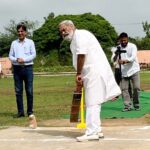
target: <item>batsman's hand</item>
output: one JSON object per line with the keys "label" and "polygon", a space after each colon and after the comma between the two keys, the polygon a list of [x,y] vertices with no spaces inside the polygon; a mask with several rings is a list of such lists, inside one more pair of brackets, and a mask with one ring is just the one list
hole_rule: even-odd
{"label": "batsman's hand", "polygon": [[83,83],[82,76],[79,74],[77,74],[76,77],[76,90],[77,92],[81,92],[82,91]]}

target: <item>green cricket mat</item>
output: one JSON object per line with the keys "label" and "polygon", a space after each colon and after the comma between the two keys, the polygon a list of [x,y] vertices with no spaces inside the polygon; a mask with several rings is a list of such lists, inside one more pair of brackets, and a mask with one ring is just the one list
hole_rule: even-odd
{"label": "green cricket mat", "polygon": [[[150,92],[143,92],[143,90],[140,94],[140,107],[141,109],[139,111],[135,110],[124,112],[122,110],[124,107],[123,101],[121,97],[114,101],[108,101],[102,104],[101,112],[100,116],[101,114],[101,119],[109,119],[126,118],[139,118],[145,115],[145,114],[149,114],[150,112]],[[71,115],[67,114],[62,117],[66,119],[70,118],[70,116]],[[85,110],[85,112],[84,115],[86,112]]]}
{"label": "green cricket mat", "polygon": [[117,99],[119,100],[113,101],[109,101],[103,104],[102,103],[101,116],[102,119],[119,118],[138,118],[144,116],[146,114],[150,113],[150,92],[141,92],[140,95],[140,107],[141,109],[139,111],[135,110],[124,112],[122,112],[122,110],[124,107],[122,98]]}

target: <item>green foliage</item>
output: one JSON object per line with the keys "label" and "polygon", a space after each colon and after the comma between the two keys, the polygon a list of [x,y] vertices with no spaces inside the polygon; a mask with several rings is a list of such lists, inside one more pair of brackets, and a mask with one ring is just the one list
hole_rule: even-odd
{"label": "green foliage", "polygon": [[133,40],[132,38],[133,43],[135,43],[137,45],[138,49],[143,50],[149,50],[150,48],[150,24],[148,24],[147,20],[146,22],[142,22],[143,28],[144,33],[145,31],[146,36],[143,38],[137,38]]}
{"label": "green foliage", "polygon": [[67,41],[63,40],[60,45],[59,54],[59,59],[60,65],[64,65],[62,66],[67,65],[71,65],[72,63],[72,58],[71,60],[72,57],[69,46],[71,44]]}
{"label": "green foliage", "polygon": [[97,38],[101,44],[107,55],[111,49],[107,49],[113,45],[114,45],[117,35],[114,28],[111,26],[109,22],[99,15],[94,15],[90,13],[84,13],[86,14],[76,15],[60,15],[54,18],[54,14],[50,14],[46,19],[45,17],[45,22],[42,26],[42,27],[35,31],[33,35],[33,39],[35,42],[38,54],[45,56],[49,55],[50,59],[53,59],[51,53],[55,50],[58,55],[59,64],[62,65],[71,65],[71,55],[69,45],[71,45],[67,42],[63,41],[59,33],[58,26],[60,22],[67,19],[72,20],[78,29],[86,29],[92,32]]}
{"label": "green foliage", "polygon": [[137,37],[134,41],[133,39],[133,44],[134,42],[137,46],[139,50],[150,50],[150,38],[144,37],[146,38],[140,38],[142,39],[138,38]]}
{"label": "green foliage", "polygon": [[14,41],[14,37],[12,37],[6,34],[1,34],[0,37],[0,56],[4,56],[2,57],[7,56],[8,56],[8,52],[9,54],[10,46],[13,39]]}
{"label": "green foliage", "polygon": [[142,23],[144,32],[146,33],[146,38],[150,38],[150,23],[149,25],[147,21]]}

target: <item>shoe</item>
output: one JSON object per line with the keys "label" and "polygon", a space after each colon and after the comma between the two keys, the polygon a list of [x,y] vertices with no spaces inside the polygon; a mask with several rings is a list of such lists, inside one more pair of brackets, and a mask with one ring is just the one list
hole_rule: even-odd
{"label": "shoe", "polygon": [[84,135],[76,138],[78,142],[88,141],[95,140],[99,140],[99,135],[97,134],[93,134],[95,135]]}
{"label": "shoe", "polygon": [[19,113],[14,116],[12,117],[15,118],[25,117],[24,113]]}
{"label": "shoe", "polygon": [[30,115],[29,116],[29,127],[33,129],[37,128],[37,124],[35,116],[32,114]]}
{"label": "shoe", "polygon": [[135,107],[134,110],[139,111],[141,110],[139,107]]}
{"label": "shoe", "polygon": [[133,110],[134,109],[130,107],[126,107],[121,111],[124,112],[125,112]]}
{"label": "shoe", "polygon": [[104,134],[101,132],[98,133],[99,138],[104,138]]}

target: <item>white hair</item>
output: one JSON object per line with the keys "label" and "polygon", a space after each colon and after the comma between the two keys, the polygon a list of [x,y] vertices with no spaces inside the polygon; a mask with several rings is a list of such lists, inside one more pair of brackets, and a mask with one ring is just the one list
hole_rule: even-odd
{"label": "white hair", "polygon": [[74,23],[70,20],[65,20],[61,22],[60,22],[59,26],[63,25],[63,24],[67,26],[71,26],[70,25],[74,27]]}

